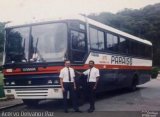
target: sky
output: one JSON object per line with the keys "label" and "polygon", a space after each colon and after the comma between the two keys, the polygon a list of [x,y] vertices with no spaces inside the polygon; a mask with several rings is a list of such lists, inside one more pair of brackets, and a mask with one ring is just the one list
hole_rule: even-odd
{"label": "sky", "polygon": [[67,15],[82,13],[89,14],[89,13],[93,13],[108,12],[115,13],[124,9],[124,8],[139,9],[144,7],[147,5],[151,5],[156,3],[160,3],[160,0],[0,0],[0,22],[15,21],[26,21],[30,19],[41,19],[49,17],[56,17],[60,16]]}

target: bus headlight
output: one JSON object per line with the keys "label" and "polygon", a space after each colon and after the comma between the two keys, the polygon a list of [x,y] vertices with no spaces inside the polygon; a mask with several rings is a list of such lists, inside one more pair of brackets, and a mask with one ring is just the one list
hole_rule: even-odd
{"label": "bus headlight", "polygon": [[48,80],[48,84],[52,84],[53,83],[52,80]]}
{"label": "bus headlight", "polygon": [[58,80],[54,80],[54,84],[58,84],[60,82]]}
{"label": "bus headlight", "polygon": [[11,85],[15,85],[15,82],[13,81],[12,80]]}
{"label": "bus headlight", "polygon": [[5,85],[9,85],[9,82],[6,82]]}

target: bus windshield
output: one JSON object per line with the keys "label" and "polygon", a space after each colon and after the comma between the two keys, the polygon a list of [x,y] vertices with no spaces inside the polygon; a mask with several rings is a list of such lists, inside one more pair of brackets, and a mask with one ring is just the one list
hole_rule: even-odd
{"label": "bus windshield", "polygon": [[59,62],[64,60],[65,55],[67,47],[67,26],[63,23],[55,23],[51,24],[46,24],[36,25],[29,27],[24,27],[8,29],[6,31],[6,58],[5,63],[33,62]]}

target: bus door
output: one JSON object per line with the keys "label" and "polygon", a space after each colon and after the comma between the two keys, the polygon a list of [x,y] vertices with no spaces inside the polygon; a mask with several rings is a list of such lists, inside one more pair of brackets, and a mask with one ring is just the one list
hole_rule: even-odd
{"label": "bus door", "polygon": [[72,63],[77,64],[84,64],[85,62],[86,57],[85,59],[85,57],[87,53],[87,42],[86,33],[85,33],[81,31],[71,30],[70,35],[70,51],[71,49],[70,54],[70,56]]}
{"label": "bus door", "polygon": [[[87,54],[87,41],[86,34],[83,32],[79,31],[71,30],[70,35],[70,48],[69,55],[71,62],[75,65],[81,66],[82,64],[82,67],[85,63]],[[85,83],[83,82],[86,82],[86,78],[83,74],[82,76],[78,75],[79,76],[75,78],[75,83],[76,81],[77,87],[78,89],[82,89],[80,90],[79,91],[78,96],[80,96],[80,97],[84,95],[82,90],[86,89],[85,88]],[[81,72],[85,70],[87,69],[83,69]]]}

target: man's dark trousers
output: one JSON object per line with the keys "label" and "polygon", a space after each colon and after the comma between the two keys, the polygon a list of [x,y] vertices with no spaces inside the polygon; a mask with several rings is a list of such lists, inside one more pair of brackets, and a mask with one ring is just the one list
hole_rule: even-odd
{"label": "man's dark trousers", "polygon": [[65,92],[64,90],[63,94],[64,108],[64,109],[66,112],[68,108],[67,99],[67,92],[69,91],[71,97],[70,97],[72,100],[73,108],[74,110],[78,110],[77,99],[76,92],[75,94],[74,86],[73,82],[68,83],[67,81],[67,83],[63,83],[64,87]]}
{"label": "man's dark trousers", "polygon": [[95,82],[87,82],[87,87],[86,85],[87,89],[87,100],[88,100],[90,105],[90,109],[94,110],[95,108],[95,95],[96,91],[97,90],[93,89],[95,85]]}

